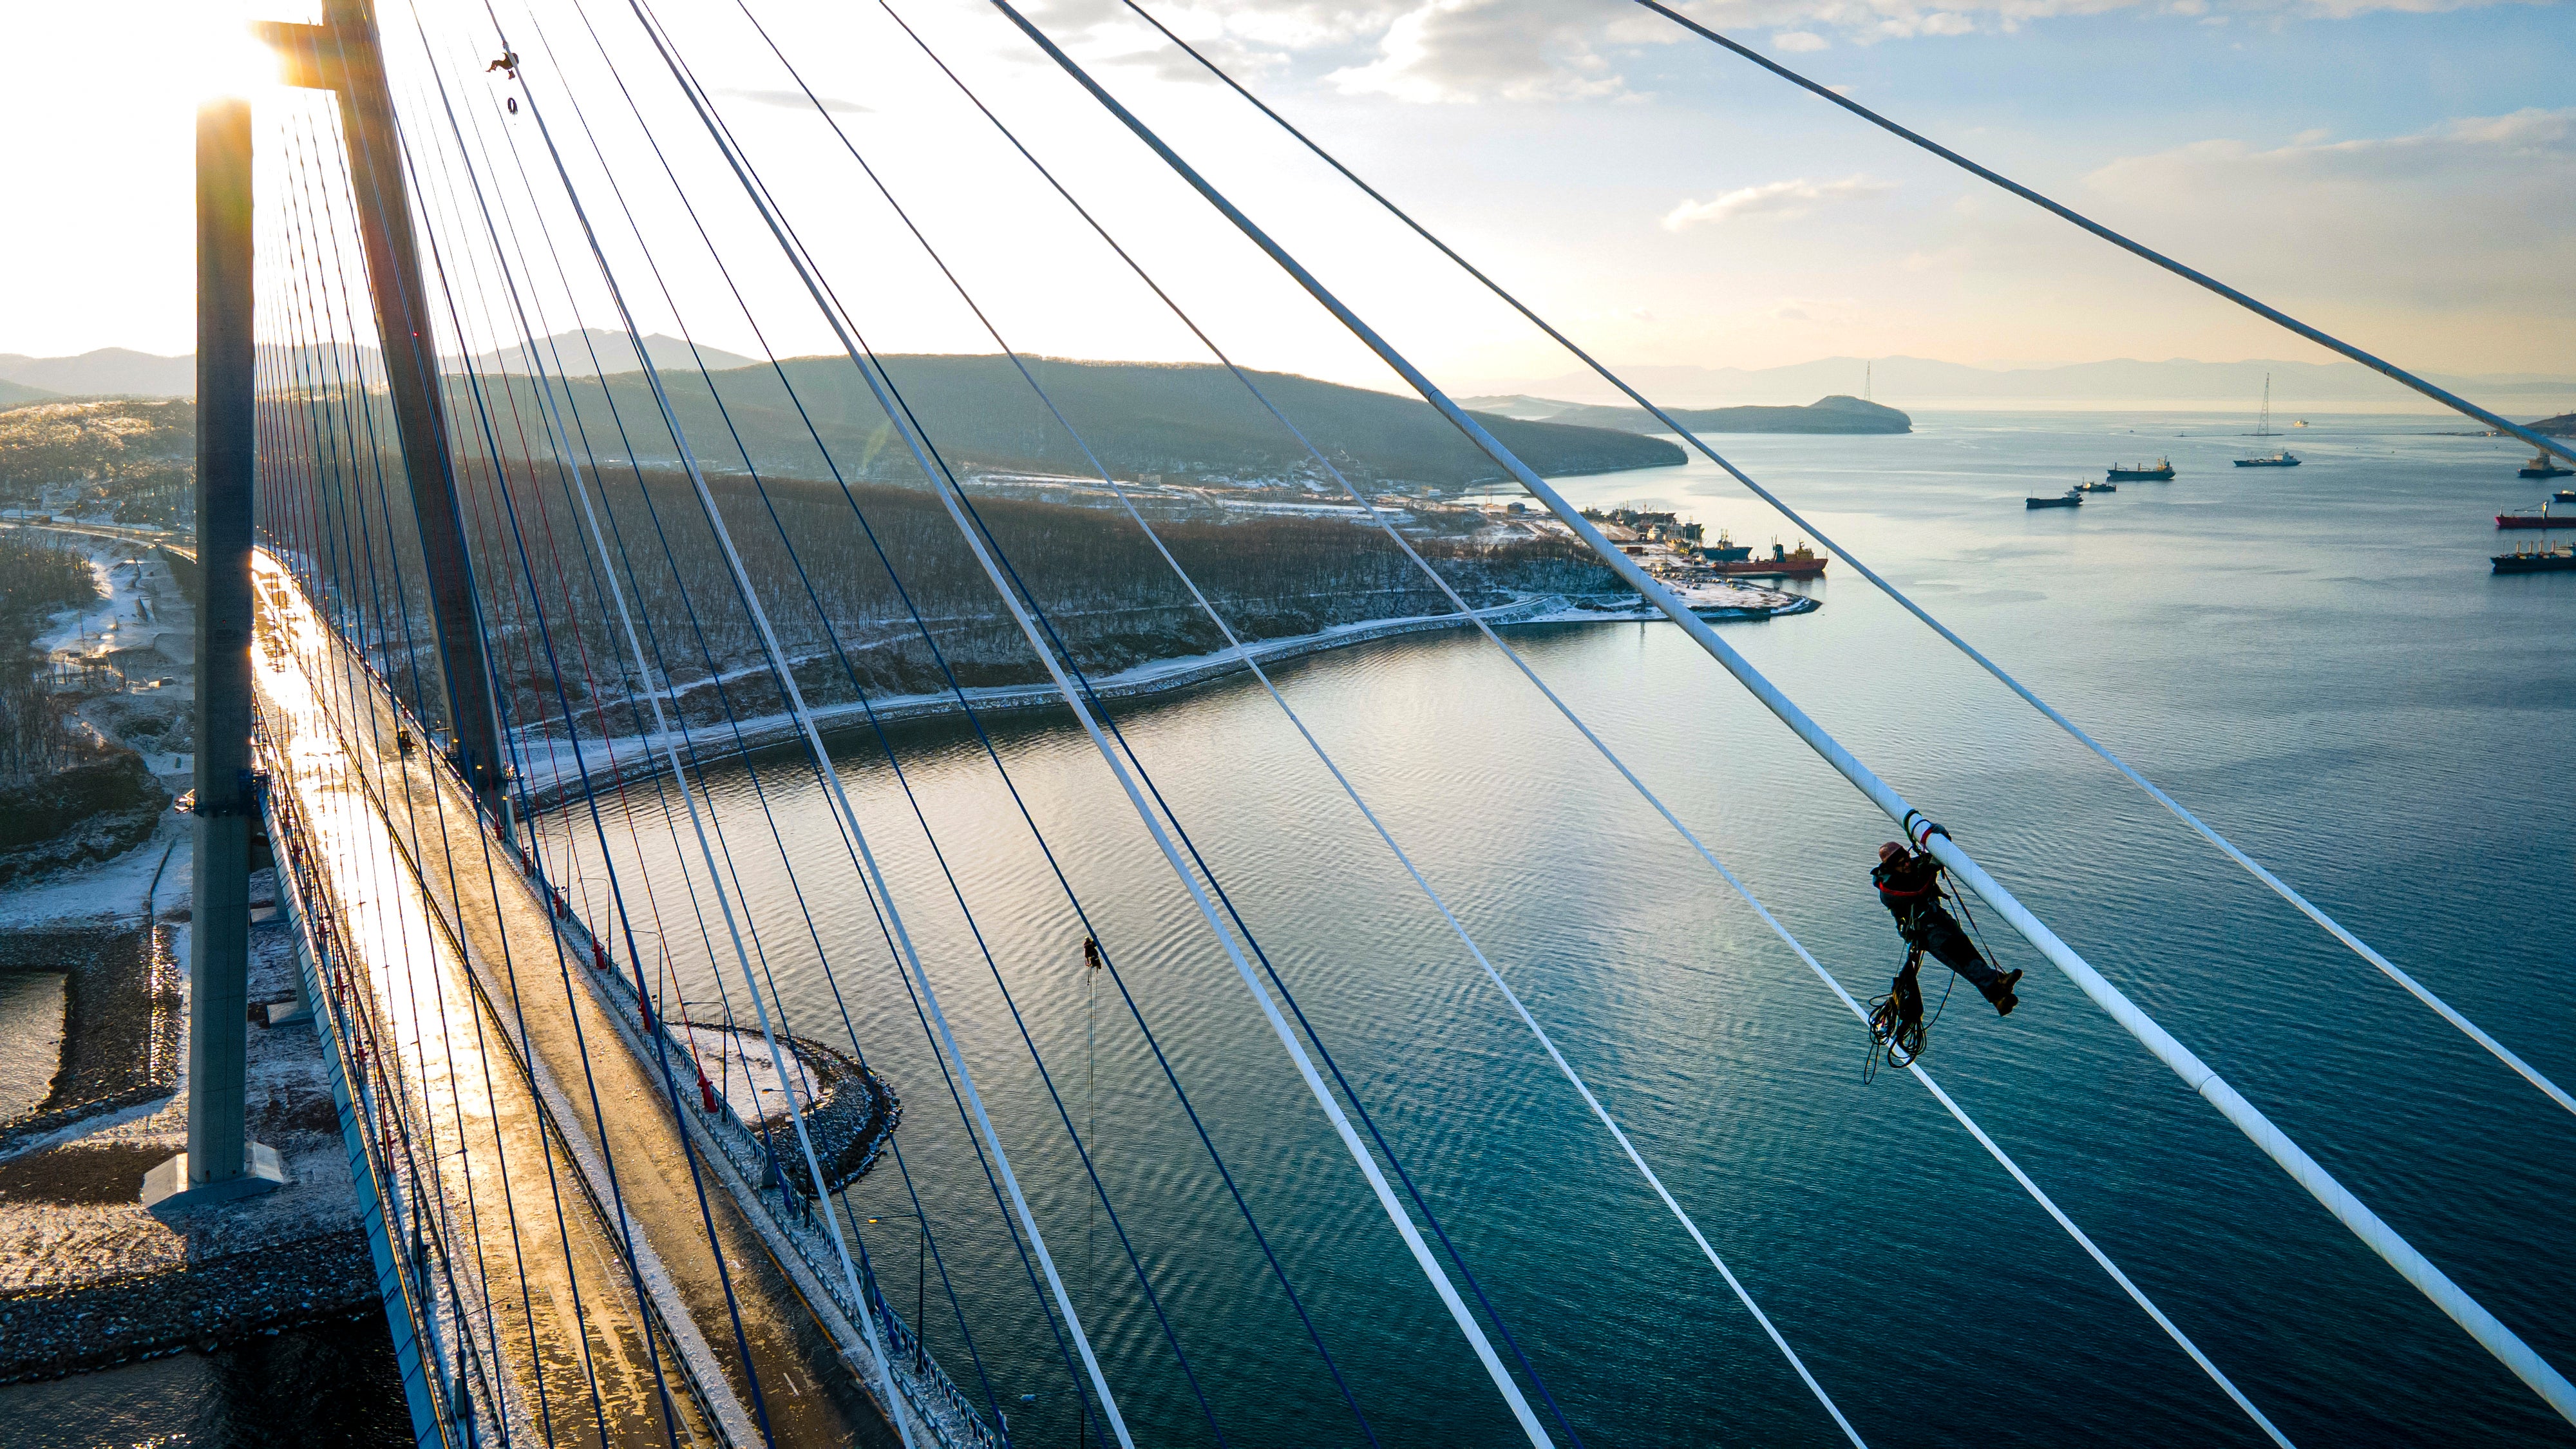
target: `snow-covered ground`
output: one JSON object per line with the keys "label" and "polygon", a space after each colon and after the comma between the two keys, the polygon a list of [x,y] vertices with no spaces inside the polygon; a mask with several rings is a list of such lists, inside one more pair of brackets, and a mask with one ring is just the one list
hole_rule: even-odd
{"label": "snow-covered ground", "polygon": [[[143,845],[115,858],[0,891],[0,930],[20,930],[96,923],[104,919],[143,915],[148,896],[159,914],[186,905],[191,859],[187,818],[173,812]],[[156,873],[161,877],[157,896],[151,890]]]}
{"label": "snow-covered ground", "polygon": [[[729,1031],[720,1027],[692,1026],[683,1033],[702,1070],[744,1125],[756,1128],[761,1119],[782,1115],[790,1105],[763,1038],[757,1030]],[[799,1105],[813,1103],[822,1086],[810,1067],[782,1040],[779,1051],[787,1061]]]}

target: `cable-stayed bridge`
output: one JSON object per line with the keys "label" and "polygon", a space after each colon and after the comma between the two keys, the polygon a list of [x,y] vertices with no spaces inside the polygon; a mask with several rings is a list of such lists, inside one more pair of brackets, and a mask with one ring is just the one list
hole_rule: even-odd
{"label": "cable-stayed bridge", "polygon": [[[1310,1013],[1086,666],[1082,637],[1032,564],[1038,528],[977,494],[966,461],[869,339],[874,279],[843,266],[817,198],[870,197],[1087,464],[1231,663],[1241,666],[1578,1104],[1611,1173],[1650,1196],[1704,1277],[1683,1291],[1730,1303],[1812,1407],[1813,1427],[1850,1444],[1904,1439],[1846,1404],[906,206],[898,178],[743,2],[667,18],[642,0],[468,9],[328,0],[320,24],[268,26],[291,98],[209,108],[202,130],[200,902],[239,899],[254,836],[271,841],[421,1442],[989,1445],[1041,1425],[1082,1442],[1225,1441],[1219,1397],[1192,1363],[1192,1313],[1096,1163],[1096,1086],[1050,1059],[1020,968],[977,921],[991,845],[914,787],[930,760],[880,706],[934,697],[969,733],[1004,803],[981,821],[1034,851],[1088,996],[1123,1014],[1142,1046],[1124,1091],[1167,1093],[1246,1292],[1274,1299],[1339,1421],[1316,1437],[1379,1442],[1298,1248],[1239,1183],[1239,1158],[1131,984],[1136,960],[1193,951],[1231,978],[1266,1065],[1330,1132],[1311,1168],[1351,1182],[1409,1292],[1430,1295],[1426,1348],[1469,1360],[1499,1423],[1536,1446],[1584,1442],[1584,1396],[1453,1230],[1461,1209],[1399,1132],[1397,1095],[1336,1053],[1332,1014]],[[2576,1393],[2527,1331],[2493,1313],[1718,633],[1035,22],[994,0],[1031,48],[2277,1170],[2558,1417],[2576,1422]],[[1871,1008],[1497,627],[1262,377],[1240,366],[1121,241],[1117,217],[1011,129],[895,5],[880,7],[900,35],[1402,562],[1816,980],[1866,1024]],[[1848,552],[1304,134],[1297,141],[2388,982],[2554,1108],[2576,1099]],[[1129,940],[1015,779],[975,628],[1008,636],[1097,757],[1117,819],[1096,822],[1167,870],[1179,921],[1170,934]],[[2204,1382],[2235,1433],[2292,1442],[2268,1410],[1916,1058],[1887,1062],[1907,1075]],[[193,1060],[191,1156],[165,1180],[165,1211],[215,1210],[275,1172],[240,1123],[219,1050]],[[829,141],[827,190],[766,155],[695,49],[715,28],[774,67]],[[1647,3],[1648,8],[2140,256],[2490,425],[2567,452]],[[779,296],[811,313],[865,404],[863,454],[833,444],[853,424],[768,348]],[[713,308],[760,340],[755,369],[686,363],[648,343],[653,321]],[[207,907],[193,1008],[201,1040],[237,1006],[222,919]],[[894,1086],[860,1022],[910,1022],[932,1076]],[[955,1118],[955,1161],[906,1157],[904,1111]],[[813,465],[765,466],[745,417],[791,421]],[[1003,1273],[953,1271],[941,1234],[1001,1237]],[[891,1174],[908,1213],[852,1206],[860,1174]],[[1289,123],[1182,38],[1135,12],[1259,113]],[[1085,1227],[1022,1173],[1033,1159],[1074,1184]],[[1045,1364],[1042,1395],[998,1383],[987,1360]],[[1111,1330],[1096,1310],[1100,1258],[1131,1308]],[[855,629],[849,601],[863,589],[891,629]],[[970,980],[1003,1008],[951,1011]],[[998,1104],[998,1060],[1031,1070]],[[970,1194],[921,1191],[920,1178],[969,1180]],[[630,375],[596,353],[622,336]]]}

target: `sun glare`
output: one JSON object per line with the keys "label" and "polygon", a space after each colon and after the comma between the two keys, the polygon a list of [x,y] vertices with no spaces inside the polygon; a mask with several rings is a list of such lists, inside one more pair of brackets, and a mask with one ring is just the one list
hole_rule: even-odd
{"label": "sun glare", "polygon": [[253,97],[278,88],[280,81],[280,62],[276,53],[248,31],[248,23],[237,15],[223,16],[224,7],[215,7],[217,15],[187,53],[195,90],[201,99]]}

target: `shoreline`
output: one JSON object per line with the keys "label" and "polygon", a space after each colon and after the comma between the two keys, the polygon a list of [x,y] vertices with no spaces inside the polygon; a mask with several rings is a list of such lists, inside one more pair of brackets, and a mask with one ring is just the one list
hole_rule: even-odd
{"label": "shoreline", "polygon": [[[532,812],[543,814],[580,799],[585,770],[593,787],[636,783],[666,773],[666,748],[688,748],[700,764],[733,759],[796,740],[803,730],[790,712],[743,719],[735,726],[698,726],[651,736],[627,734],[572,743],[557,738],[517,738],[523,769],[549,777],[543,783],[531,782],[524,795]],[[1246,652],[1265,667],[1311,655],[1410,634],[1468,627],[1470,615],[1447,613],[1365,621],[1249,644]],[[1093,694],[1104,700],[1138,699],[1174,693],[1248,670],[1243,658],[1232,649],[1147,663],[1091,681]],[[1622,606],[1591,606],[1562,595],[1540,595],[1473,612],[1494,629],[1551,624],[1663,622],[1663,616],[1641,600]],[[964,717],[958,696],[946,691],[813,707],[816,728],[833,733],[879,725]],[[1814,612],[1822,603],[1811,596],[1723,583],[1693,610],[1706,620],[1756,622]],[[964,702],[980,715],[1062,708],[1062,698],[1051,682],[963,689]],[[712,730],[725,736],[721,747],[708,747]]]}

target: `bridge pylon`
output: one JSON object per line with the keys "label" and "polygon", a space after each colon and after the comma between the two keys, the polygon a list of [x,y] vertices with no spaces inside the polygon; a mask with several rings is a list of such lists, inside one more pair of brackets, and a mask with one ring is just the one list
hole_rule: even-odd
{"label": "bridge pylon", "polygon": [[397,125],[371,0],[324,0],[322,24],[260,22],[253,29],[281,54],[283,83],[337,94],[355,213],[429,591],[458,765],[483,803],[502,819],[508,756],[500,735],[499,714],[480,615],[439,380],[438,351],[420,264]]}
{"label": "bridge pylon", "polygon": [[147,1172],[140,1197],[144,1207],[165,1214],[270,1191],[288,1180],[275,1150],[247,1139],[245,1122],[249,924],[248,879],[258,801],[251,763],[255,377],[251,112],[247,101],[227,98],[201,107],[197,127],[198,294],[197,673],[188,1050],[187,1150]]}

